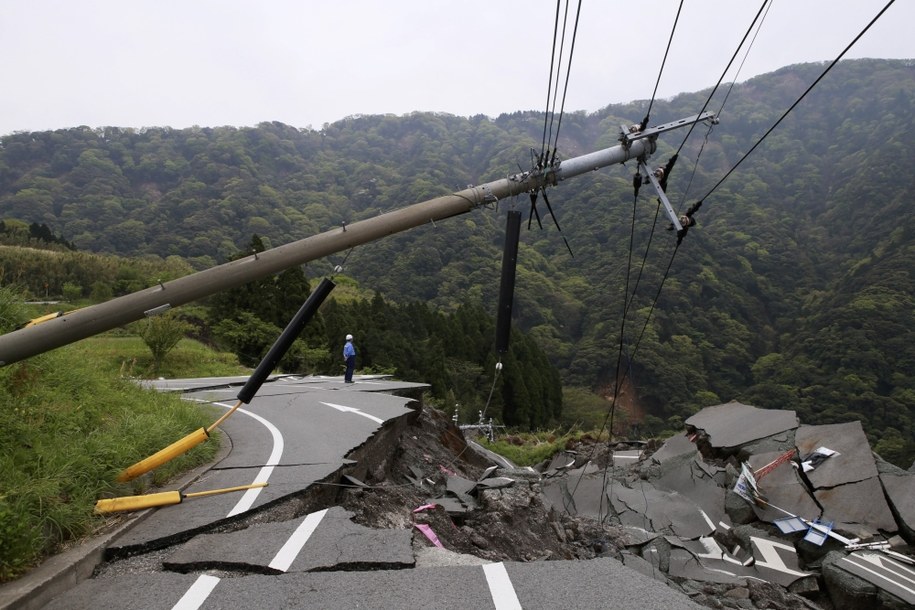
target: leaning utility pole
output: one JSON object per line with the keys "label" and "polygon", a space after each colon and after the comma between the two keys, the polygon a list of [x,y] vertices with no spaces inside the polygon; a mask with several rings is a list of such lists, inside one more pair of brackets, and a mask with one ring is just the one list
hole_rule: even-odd
{"label": "leaning utility pole", "polygon": [[[534,192],[578,175],[632,159],[645,160],[656,150],[656,140],[659,134],[672,129],[702,121],[717,121],[712,113],[705,113],[641,131],[624,128],[619,145],[560,162],[546,168],[524,172],[360,221],[164,283],[99,304],[86,307],[0,336],[0,366],[10,364],[93,335],[98,334],[158,313],[299,265],[428,223],[467,213],[483,205],[491,204],[524,193]],[[670,208],[671,222],[679,231],[680,223]]]}

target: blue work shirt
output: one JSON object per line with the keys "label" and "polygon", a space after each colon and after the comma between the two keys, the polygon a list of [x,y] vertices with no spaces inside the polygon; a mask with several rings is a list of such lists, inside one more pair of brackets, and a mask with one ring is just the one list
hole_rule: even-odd
{"label": "blue work shirt", "polygon": [[347,341],[344,346],[343,350],[343,354],[344,358],[354,357],[356,355],[356,351],[351,341]]}

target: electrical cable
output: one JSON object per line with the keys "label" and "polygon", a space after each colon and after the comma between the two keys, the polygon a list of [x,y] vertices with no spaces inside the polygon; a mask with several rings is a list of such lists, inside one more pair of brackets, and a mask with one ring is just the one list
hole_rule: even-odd
{"label": "electrical cable", "polygon": [[[745,33],[738,46],[716,84],[713,88],[698,114],[702,114],[708,106],[717,90],[734,61],[736,57],[760,16],[769,2],[769,0],[764,0],[759,10]],[[689,128],[686,135],[675,153],[679,154],[691,134],[697,123],[692,123]]]}
{"label": "electrical cable", "polygon": [[681,0],[677,12],[672,28],[665,52],[652,95],[646,114],[640,126],[640,131],[645,129],[650,119],[651,110],[656,97],[657,92],[661,78],[676,29],[677,25],[682,9],[684,0]]}
{"label": "electrical cable", "polygon": [[890,0],[885,6],[825,69],[820,75],[759,139],[735,164],[709,191],[700,201],[703,201],[713,193],[738,167],[765,139],[811,91],[841,59],[851,48],[872,26],[896,0]]}
{"label": "electrical cable", "polygon": [[[740,64],[716,114],[719,118],[722,113],[730,95],[734,88],[744,65],[754,44],[757,37],[761,30],[773,2],[770,0],[751,40]],[[688,197],[692,184],[697,172],[700,159],[715,123],[711,122],[708,126],[704,139],[696,156],[690,177],[684,190],[680,196],[680,200],[677,207],[678,215]],[[685,138],[681,147],[685,144],[686,140]]]}
{"label": "electrical cable", "polygon": [[554,28],[552,49],[548,87],[544,117],[544,123],[542,141],[540,153],[537,164],[538,169],[542,167],[546,149],[547,141],[547,127],[550,116],[550,99],[552,94],[552,90],[554,67],[556,55],[555,51],[559,20],[560,0],[557,0],[556,7],[556,14],[554,20]]}
{"label": "electrical cable", "polygon": [[718,111],[716,114],[720,115],[733,89],[752,48],[758,35],[760,32],[773,3],[773,0],[770,0],[766,7],[758,26],[748,46],[741,62],[736,71],[731,83]]}
{"label": "electrical cable", "polygon": [[558,141],[561,124],[564,112],[564,108],[567,92],[571,71],[572,59],[574,55],[575,44],[577,36],[577,32],[581,10],[581,0],[579,0],[575,18],[575,22],[573,28],[572,40],[566,70],[566,76],[563,89],[563,93],[559,116],[550,164],[552,165],[555,161],[558,148]]}

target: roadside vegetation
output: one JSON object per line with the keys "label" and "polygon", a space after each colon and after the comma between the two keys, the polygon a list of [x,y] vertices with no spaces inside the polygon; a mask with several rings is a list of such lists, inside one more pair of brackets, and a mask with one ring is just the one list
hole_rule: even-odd
{"label": "roadside vegetation", "polygon": [[[218,448],[218,436],[144,477],[127,484],[115,483],[116,476],[124,469],[193,431],[213,422],[215,414],[170,395],[146,390],[119,374],[123,354],[137,353],[130,359],[140,368],[147,366],[152,357],[140,338],[111,337],[88,340],[0,369],[0,582],[11,581],[71,541],[90,535],[106,523],[92,511],[99,498],[144,493],[151,487],[164,485],[176,475],[212,459]],[[185,340],[166,358],[166,367],[187,364],[190,370],[216,374],[230,374],[239,370],[237,363],[210,361],[200,356],[203,349]],[[19,304],[22,295],[8,288],[0,288],[0,332],[7,332],[29,317]],[[115,358],[112,342],[119,342]]]}
{"label": "roadside vegetation", "polygon": [[545,460],[581,440],[585,438],[593,442],[608,441],[608,436],[606,432],[573,430],[563,433],[554,430],[524,433],[513,433],[498,437],[494,441],[490,441],[484,436],[475,440],[488,449],[505,457],[519,466],[533,466]]}

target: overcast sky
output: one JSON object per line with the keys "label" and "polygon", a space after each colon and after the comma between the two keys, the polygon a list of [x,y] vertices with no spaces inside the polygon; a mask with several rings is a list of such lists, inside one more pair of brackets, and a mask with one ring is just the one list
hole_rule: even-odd
{"label": "overcast sky", "polygon": [[[317,128],[350,115],[440,111],[462,116],[545,109],[556,3],[551,0],[248,0],[0,0],[0,74],[0,134],[80,126],[251,126],[266,120]],[[651,97],[680,0],[583,0],[565,108],[593,112],[609,104]],[[794,63],[833,60],[886,4],[886,0],[774,0],[738,81]],[[761,4],[759,0],[686,0],[658,92],[659,98],[712,86],[718,79]],[[915,0],[898,0],[845,57],[915,58]],[[570,20],[579,4],[572,0]]]}

